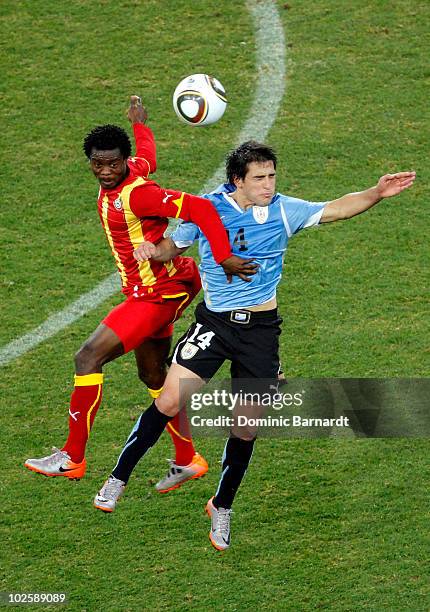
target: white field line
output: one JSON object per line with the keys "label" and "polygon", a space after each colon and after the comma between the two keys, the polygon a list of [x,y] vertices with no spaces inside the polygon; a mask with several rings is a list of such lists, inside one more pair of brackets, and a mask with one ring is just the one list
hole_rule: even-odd
{"label": "white field line", "polygon": [[[255,31],[256,49],[256,67],[258,78],[256,93],[248,118],[236,140],[236,145],[250,139],[264,141],[276,118],[285,88],[285,43],[282,25],[275,2],[271,1],[247,0],[246,5],[253,18]],[[84,294],[70,305],[50,317],[35,329],[0,348],[0,366],[4,366],[62,330],[94,308],[120,289],[119,277],[115,272],[90,291]],[[224,180],[224,165],[221,165],[203,187],[201,193],[209,192]]]}

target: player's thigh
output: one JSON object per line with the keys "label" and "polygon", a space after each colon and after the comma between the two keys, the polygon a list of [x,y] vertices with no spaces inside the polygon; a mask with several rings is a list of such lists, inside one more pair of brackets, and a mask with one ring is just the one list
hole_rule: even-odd
{"label": "player's thigh", "polygon": [[112,329],[101,323],[89,338],[83,344],[75,355],[76,369],[77,374],[89,373],[87,371],[97,364],[97,367],[106,363],[124,354],[124,348],[120,337]]}
{"label": "player's thigh", "polygon": [[244,328],[237,330],[237,350],[231,365],[231,372],[232,378],[237,378],[250,379],[254,378],[267,379],[277,379],[279,368],[279,338],[281,331],[279,325],[275,321],[273,325],[257,326],[246,329]]}
{"label": "player's thigh", "polygon": [[172,342],[172,337],[170,334],[168,337],[156,338],[149,338],[143,341],[142,344],[135,348],[134,352],[139,375],[142,375],[153,372],[157,372],[164,369],[168,358]]}
{"label": "player's thigh", "polygon": [[233,410],[233,420],[232,433],[237,437],[247,440],[253,439],[257,436],[258,428],[256,424],[266,413],[270,403],[270,399],[277,391],[279,363],[279,342],[280,328],[276,319],[272,325],[257,325],[248,329],[239,330],[237,339],[238,351],[231,364],[232,392],[239,395]]}

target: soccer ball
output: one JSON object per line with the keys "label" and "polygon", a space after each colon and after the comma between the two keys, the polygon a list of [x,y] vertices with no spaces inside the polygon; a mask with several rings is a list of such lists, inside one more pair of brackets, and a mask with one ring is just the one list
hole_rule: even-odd
{"label": "soccer ball", "polygon": [[204,126],[212,124],[219,120],[223,115],[227,105],[225,90],[221,83],[213,77],[203,74],[193,74],[183,79],[176,88],[173,95],[173,106],[176,113],[180,120],[188,125],[197,126]]}

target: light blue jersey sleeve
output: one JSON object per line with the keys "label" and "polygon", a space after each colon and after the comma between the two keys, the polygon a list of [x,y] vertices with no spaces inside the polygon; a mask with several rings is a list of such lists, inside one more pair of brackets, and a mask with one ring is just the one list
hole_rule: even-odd
{"label": "light blue jersey sleeve", "polygon": [[172,240],[178,248],[185,248],[191,246],[194,242],[194,241],[198,240],[201,234],[200,230],[197,225],[191,222],[184,222],[180,224],[170,236]]}
{"label": "light blue jersey sleeve", "polygon": [[311,202],[288,196],[281,196],[281,212],[286,229],[289,237],[297,233],[302,230],[319,224],[325,206],[328,202]]}

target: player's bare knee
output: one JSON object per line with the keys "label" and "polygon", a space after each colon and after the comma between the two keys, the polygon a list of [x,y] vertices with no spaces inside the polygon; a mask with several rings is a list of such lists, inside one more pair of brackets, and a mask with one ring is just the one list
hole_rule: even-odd
{"label": "player's bare knee", "polygon": [[251,432],[246,434],[243,437],[243,435],[239,438],[242,440],[248,442],[254,441],[256,438],[256,434]]}
{"label": "player's bare knee", "polygon": [[179,400],[175,397],[169,394],[162,393],[156,400],[156,405],[159,411],[167,416],[173,417],[179,412],[180,404]]}
{"label": "player's bare knee", "polygon": [[85,342],[81,347],[75,355],[75,365],[76,371],[80,373],[93,372],[95,367],[96,368],[101,366],[101,361],[93,347],[91,343]]}
{"label": "player's bare knee", "polygon": [[248,441],[249,442],[255,440],[257,436],[257,427],[240,426],[234,425],[231,430],[231,435],[236,438],[238,438],[244,441]]}

